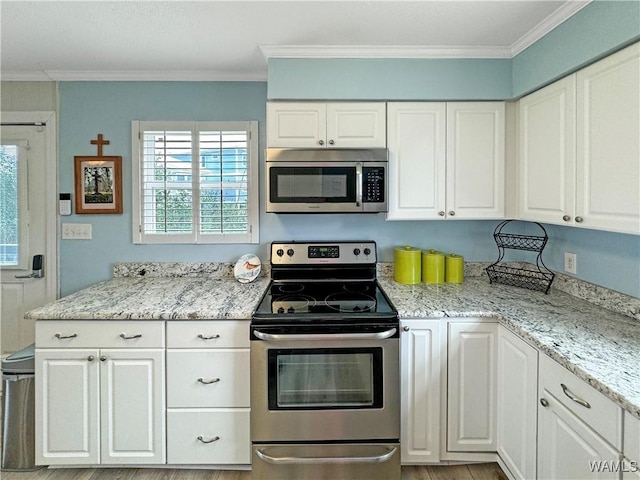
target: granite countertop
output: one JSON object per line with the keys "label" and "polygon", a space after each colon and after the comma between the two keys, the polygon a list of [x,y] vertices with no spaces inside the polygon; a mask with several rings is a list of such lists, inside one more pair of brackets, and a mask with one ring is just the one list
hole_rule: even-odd
{"label": "granite countertop", "polygon": [[466,278],[463,284],[419,285],[404,285],[395,282],[392,277],[381,277],[379,282],[399,312],[400,319],[446,317],[491,317],[542,351],[640,419],[640,321],[598,306],[552,288],[549,294],[497,284],[490,284],[486,277],[476,277]]}
{"label": "granite countertop", "polygon": [[54,320],[58,319],[91,320],[113,319],[118,320],[156,320],[221,319],[250,319],[253,311],[257,305],[269,282],[268,277],[260,277],[251,283],[241,284],[233,278],[122,277],[102,282],[62,298],[57,301],[26,313],[25,318]]}
{"label": "granite countertop", "polygon": [[[404,285],[395,282],[392,276],[379,276],[379,282],[398,311],[401,319],[445,317],[491,317],[554,359],[640,419],[640,322],[635,311],[635,318],[596,305],[553,288],[548,295],[524,289],[489,283],[487,277],[467,277],[463,284],[426,285]],[[27,313],[25,318],[47,320],[65,319],[82,320],[110,319],[128,320],[250,319],[270,279],[265,275],[251,283],[241,284],[232,277],[199,277],[195,274],[185,277],[148,276],[151,269],[146,269],[141,275],[123,276],[97,284]],[[622,301],[620,311],[637,308]]]}

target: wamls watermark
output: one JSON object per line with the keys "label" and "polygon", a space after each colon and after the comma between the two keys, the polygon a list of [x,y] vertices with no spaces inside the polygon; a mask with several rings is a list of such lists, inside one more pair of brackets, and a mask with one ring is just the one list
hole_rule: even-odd
{"label": "wamls watermark", "polygon": [[619,472],[628,473],[633,473],[640,472],[640,466],[637,461],[615,460],[600,460],[596,461],[589,461],[589,466],[591,473],[615,473]]}

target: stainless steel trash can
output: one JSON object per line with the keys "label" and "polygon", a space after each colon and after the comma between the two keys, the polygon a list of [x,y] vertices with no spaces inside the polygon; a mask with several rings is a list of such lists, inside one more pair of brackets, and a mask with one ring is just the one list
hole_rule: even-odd
{"label": "stainless steel trash can", "polygon": [[1,364],[3,387],[2,457],[1,458],[0,471],[21,471],[36,470],[40,468],[35,465],[35,400],[34,367],[35,345],[33,344],[5,358]]}

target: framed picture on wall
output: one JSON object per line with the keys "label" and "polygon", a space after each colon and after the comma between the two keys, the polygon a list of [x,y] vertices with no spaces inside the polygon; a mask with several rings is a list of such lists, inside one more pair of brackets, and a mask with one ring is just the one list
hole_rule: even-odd
{"label": "framed picture on wall", "polygon": [[122,200],[122,157],[118,156],[86,157],[75,156],[75,192],[76,214],[119,214],[123,213]]}

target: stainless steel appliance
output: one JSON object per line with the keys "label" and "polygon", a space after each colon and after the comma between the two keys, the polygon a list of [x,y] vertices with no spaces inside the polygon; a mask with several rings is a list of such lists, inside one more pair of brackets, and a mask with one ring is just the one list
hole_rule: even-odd
{"label": "stainless steel appliance", "polygon": [[251,325],[251,395],[252,479],[332,479],[400,479],[399,323],[397,312],[378,285],[376,279],[376,246],[374,242],[274,242],[271,246],[271,283],[253,315]]}
{"label": "stainless steel appliance", "polygon": [[387,212],[387,197],[388,153],[387,149],[351,149],[347,150],[325,149],[268,149],[266,156],[266,170],[267,212],[280,213],[370,213]]}

